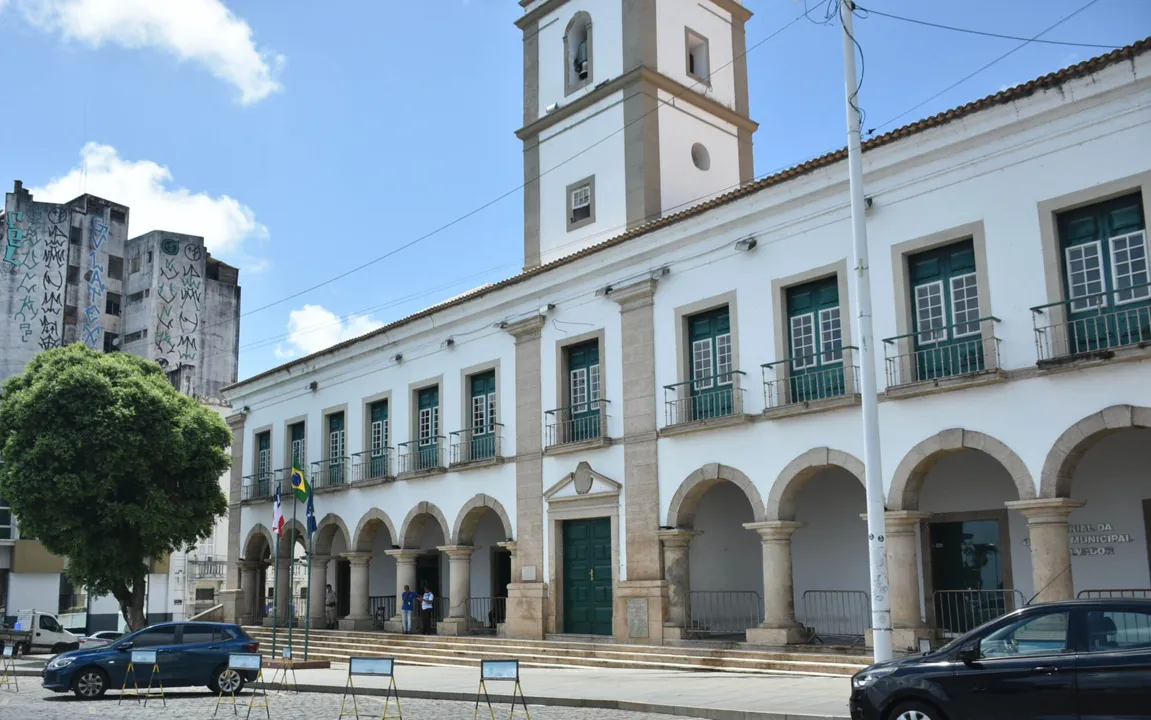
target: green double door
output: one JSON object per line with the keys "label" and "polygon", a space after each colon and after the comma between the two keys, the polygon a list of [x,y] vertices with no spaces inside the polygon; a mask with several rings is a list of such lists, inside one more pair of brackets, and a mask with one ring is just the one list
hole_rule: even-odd
{"label": "green double door", "polygon": [[612,562],[611,525],[609,517],[593,519],[564,521],[563,526],[563,566],[564,632],[572,634],[597,635],[612,635]]}
{"label": "green double door", "polygon": [[[915,358],[913,382],[980,372],[985,369],[984,348],[980,319],[976,266],[973,241],[966,240],[909,257],[909,272],[913,292],[915,335],[914,340]],[[907,373],[912,367],[904,367],[900,370]]]}

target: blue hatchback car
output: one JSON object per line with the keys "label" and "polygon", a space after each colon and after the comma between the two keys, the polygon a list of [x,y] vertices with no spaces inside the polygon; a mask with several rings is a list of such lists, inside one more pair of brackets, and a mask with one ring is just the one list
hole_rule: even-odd
{"label": "blue hatchback car", "polygon": [[[56,656],[48,663],[42,674],[42,687],[55,692],[72,692],[81,699],[97,699],[110,689],[119,689],[132,681],[128,668],[133,650],[156,650],[157,678],[165,688],[204,685],[214,692],[240,692],[245,682],[255,679],[256,671],[236,671],[228,668],[228,656],[233,653],[257,653],[260,646],[237,625],[206,622],[172,622],[154,625],[125,636],[107,646],[91,649],[69,651]],[[136,681],[141,688],[147,686],[154,667],[133,667]]]}

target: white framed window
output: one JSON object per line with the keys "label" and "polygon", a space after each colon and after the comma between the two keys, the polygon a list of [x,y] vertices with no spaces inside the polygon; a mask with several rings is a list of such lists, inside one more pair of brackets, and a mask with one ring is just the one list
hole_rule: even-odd
{"label": "white framed window", "polygon": [[304,439],[292,440],[291,449],[292,447],[292,458],[297,462],[300,467],[302,467],[307,463],[306,450],[306,443]]}
{"label": "white framed window", "polygon": [[832,308],[821,309],[819,313],[820,329],[821,360],[823,364],[828,364],[842,361],[843,356],[842,343],[842,330],[839,306]]}
{"label": "white framed window", "polygon": [[591,409],[596,411],[600,409],[601,387],[600,364],[594,364],[589,367],[589,398],[591,401]]}
{"label": "white framed window", "polygon": [[424,408],[419,410],[419,445],[424,446],[433,444],[438,433],[438,407]]}
{"label": "white framed window", "polygon": [[713,372],[713,362],[712,343],[711,339],[703,339],[692,342],[692,374],[693,386],[695,390],[702,390],[712,388],[714,383]]}
{"label": "white framed window", "polygon": [[329,460],[335,462],[343,458],[345,446],[345,430],[337,430],[329,432]]}
{"label": "white framed window", "polygon": [[977,280],[975,272],[950,278],[952,310],[953,337],[957,338],[977,334],[981,331],[978,322],[980,310],[979,305]]}
{"label": "white framed window", "polygon": [[472,428],[473,434],[486,434],[490,429],[488,426],[489,409],[488,411],[489,395],[477,395],[472,397]]}
{"label": "white framed window", "polygon": [[259,451],[258,460],[258,473],[263,476],[269,473],[271,469],[271,453],[270,449],[263,449]]}
{"label": "white framed window", "polygon": [[946,340],[948,336],[946,325],[942,281],[935,281],[915,287],[915,295],[918,339],[919,344],[931,344]]}
{"label": "white framed window", "polygon": [[588,373],[586,368],[581,368],[570,371],[569,382],[571,405],[572,412],[577,413],[585,412],[587,410],[588,398]]}
{"label": "white framed window", "polygon": [[1107,296],[1088,297],[1105,291],[1101,257],[1101,242],[1094,242],[1069,247],[1065,249],[1068,286],[1072,312],[1078,312],[1107,305]]}
{"label": "white framed window", "polygon": [[709,53],[709,43],[707,38],[689,29],[685,29],[686,61],[686,71],[689,76],[702,82],[710,84]]}
{"label": "white framed window", "polygon": [[793,360],[792,364],[793,370],[802,370],[816,365],[814,318],[812,312],[795,316],[790,319]]}
{"label": "white framed window", "polygon": [[386,421],[378,420],[371,423],[371,451],[372,457],[378,457],[382,456],[387,445],[388,441],[388,430]]}
{"label": "white framed window", "polygon": [[1149,276],[1146,231],[1139,231],[1110,238],[1112,281],[1116,305],[1147,299],[1151,294],[1151,287],[1146,286],[1151,280]]}
{"label": "white framed window", "polygon": [[487,416],[488,432],[494,432],[496,423],[496,393],[492,392],[487,395]]}
{"label": "white framed window", "polygon": [[718,379],[717,377],[718,384],[732,384],[734,366],[733,362],[732,337],[730,333],[726,333],[716,337],[717,371]]}
{"label": "white framed window", "polygon": [[590,217],[591,203],[591,189],[590,185],[582,185],[571,191],[572,221],[575,222],[586,219]]}

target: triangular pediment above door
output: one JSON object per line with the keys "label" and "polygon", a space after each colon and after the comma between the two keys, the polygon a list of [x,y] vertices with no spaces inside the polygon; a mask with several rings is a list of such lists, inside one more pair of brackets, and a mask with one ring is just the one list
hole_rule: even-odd
{"label": "triangular pediment above door", "polygon": [[544,493],[544,499],[549,502],[568,499],[583,498],[591,496],[619,495],[622,485],[606,476],[594,471],[588,462],[580,462],[574,471],[570,473]]}

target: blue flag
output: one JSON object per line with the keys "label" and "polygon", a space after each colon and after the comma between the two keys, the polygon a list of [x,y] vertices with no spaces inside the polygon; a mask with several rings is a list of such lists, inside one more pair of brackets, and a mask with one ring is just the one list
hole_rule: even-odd
{"label": "blue flag", "polygon": [[309,487],[307,499],[306,512],[306,524],[309,537],[315,533],[317,529],[317,523],[315,515],[313,499],[314,495],[310,487]]}

